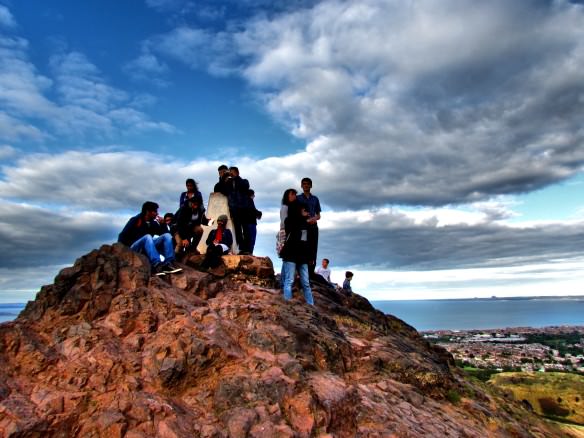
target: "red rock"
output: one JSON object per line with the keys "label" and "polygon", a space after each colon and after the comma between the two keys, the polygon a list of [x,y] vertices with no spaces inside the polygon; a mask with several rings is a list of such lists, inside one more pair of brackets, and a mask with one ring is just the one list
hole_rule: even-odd
{"label": "red rock", "polygon": [[[562,432],[544,423],[517,404],[490,395],[455,372],[451,355],[426,343],[414,329],[398,319],[375,310],[367,300],[357,294],[347,296],[323,285],[314,285],[315,307],[306,306],[301,299],[286,303],[274,285],[273,263],[266,257],[224,256],[221,277],[197,270],[203,256],[189,256],[181,273],[160,278],[151,276],[147,259],[118,244],[90,252],[59,273],[54,284],[42,288],[34,302],[29,303],[16,321],[0,324],[0,437],[42,436],[47,437],[80,436],[141,438],[154,437],[326,437],[515,436],[561,437]],[[459,391],[463,397],[459,406],[445,400],[449,390]]]}

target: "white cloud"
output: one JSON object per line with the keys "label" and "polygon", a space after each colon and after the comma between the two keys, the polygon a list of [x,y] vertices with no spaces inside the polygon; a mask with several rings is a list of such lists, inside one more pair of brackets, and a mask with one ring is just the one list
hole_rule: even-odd
{"label": "white cloud", "polygon": [[0,5],[0,26],[1,26],[8,28],[12,28],[17,26],[16,22],[14,18],[9,9],[5,6],[4,5]]}
{"label": "white cloud", "polygon": [[[165,122],[154,121],[145,113],[133,107],[133,97],[124,91],[109,84],[104,80],[100,71],[84,54],[77,52],[70,52],[52,56],[50,61],[52,78],[39,73],[37,68],[28,58],[29,42],[23,38],[2,36],[0,40],[0,100],[3,110],[0,114],[0,140],[11,141],[33,140],[40,141],[49,138],[54,134],[76,137],[84,137],[90,134],[107,137],[128,132],[164,131],[170,133],[178,132],[173,126]],[[58,100],[53,100],[52,95],[56,93]]]}
{"label": "white cloud", "polygon": [[136,58],[128,63],[123,67],[123,71],[135,80],[140,81],[150,82],[160,87],[166,87],[169,85],[169,81],[165,79],[169,72],[169,68],[167,64],[159,60],[157,56],[153,54],[146,49]]}

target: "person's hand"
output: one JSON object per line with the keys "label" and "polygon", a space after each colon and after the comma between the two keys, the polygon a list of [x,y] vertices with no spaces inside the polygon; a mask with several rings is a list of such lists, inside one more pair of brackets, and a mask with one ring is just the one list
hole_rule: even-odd
{"label": "person's hand", "polygon": [[183,248],[184,248],[188,247],[190,243],[189,240],[185,239],[183,240],[182,240],[181,244]]}

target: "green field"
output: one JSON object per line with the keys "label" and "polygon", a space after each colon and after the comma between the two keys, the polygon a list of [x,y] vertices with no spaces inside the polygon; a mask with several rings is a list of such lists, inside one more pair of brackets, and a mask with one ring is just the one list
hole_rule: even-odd
{"label": "green field", "polygon": [[521,402],[529,409],[544,417],[551,419],[568,423],[584,425],[584,376],[575,374],[546,372],[542,373],[512,372],[495,374],[488,382],[506,392],[512,393],[515,399]]}

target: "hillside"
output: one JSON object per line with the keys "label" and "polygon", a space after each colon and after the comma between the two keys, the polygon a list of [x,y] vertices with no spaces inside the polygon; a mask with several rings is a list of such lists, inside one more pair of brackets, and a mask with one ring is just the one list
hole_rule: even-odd
{"label": "hillside", "polygon": [[45,286],[15,321],[0,325],[0,435],[7,437],[317,437],[557,437],[565,435],[516,403],[488,394],[459,375],[448,352],[429,345],[410,325],[376,310],[360,295],[345,296],[323,285],[314,287],[316,307],[307,306],[301,296],[286,304],[275,287],[271,260],[249,256],[226,256],[226,269],[213,275],[196,269],[201,257],[187,259],[184,273],[161,278],[149,276],[148,260],[118,244],[90,252],[59,273],[53,285]]}
{"label": "hillside", "polygon": [[515,398],[540,415],[553,419],[584,425],[584,376],[575,374],[546,372],[542,373],[511,372],[498,374],[491,377],[490,383],[504,390],[512,392]]}

